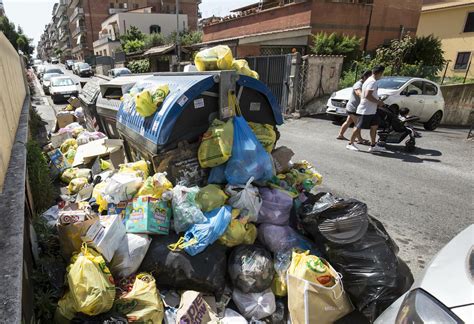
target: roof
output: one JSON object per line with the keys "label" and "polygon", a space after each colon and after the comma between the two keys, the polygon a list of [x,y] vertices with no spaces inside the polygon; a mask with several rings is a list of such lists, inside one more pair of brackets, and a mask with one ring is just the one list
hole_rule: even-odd
{"label": "roof", "polygon": [[[171,52],[174,52],[175,48],[175,44],[166,44],[168,45],[164,45],[153,47],[145,51],[143,54],[145,56],[162,55],[167,54]],[[186,52],[185,48],[184,50],[183,48],[182,50]]]}
{"label": "roof", "polygon": [[424,5],[422,7],[422,12],[432,11],[439,10],[443,10],[461,7],[468,6],[474,6],[474,2],[471,0],[455,0],[457,1],[444,2],[432,4]]}
{"label": "roof", "polygon": [[259,3],[257,2],[255,3],[249,4],[249,5],[234,9],[229,12],[238,12],[243,11],[257,7],[258,7]]}

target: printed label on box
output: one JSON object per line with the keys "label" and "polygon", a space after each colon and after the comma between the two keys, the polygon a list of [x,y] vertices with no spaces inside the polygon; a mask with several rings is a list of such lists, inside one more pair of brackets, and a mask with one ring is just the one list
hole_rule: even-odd
{"label": "printed label on box", "polygon": [[188,102],[188,98],[184,95],[178,100],[178,104],[182,107]]}
{"label": "printed label on box", "polygon": [[197,109],[203,108],[205,106],[204,103],[204,98],[201,98],[194,100],[194,108]]}

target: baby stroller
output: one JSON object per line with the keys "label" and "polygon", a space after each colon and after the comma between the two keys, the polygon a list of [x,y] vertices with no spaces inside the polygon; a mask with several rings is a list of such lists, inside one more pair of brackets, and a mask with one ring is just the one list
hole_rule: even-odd
{"label": "baby stroller", "polygon": [[379,138],[378,144],[384,147],[386,143],[400,144],[405,138],[409,137],[405,144],[405,148],[407,152],[413,152],[415,148],[415,131],[405,125],[409,122],[413,122],[419,120],[419,117],[414,116],[407,118],[403,121],[399,119],[399,114],[398,107],[385,105],[384,107],[378,109],[378,113],[381,121],[378,132]]}

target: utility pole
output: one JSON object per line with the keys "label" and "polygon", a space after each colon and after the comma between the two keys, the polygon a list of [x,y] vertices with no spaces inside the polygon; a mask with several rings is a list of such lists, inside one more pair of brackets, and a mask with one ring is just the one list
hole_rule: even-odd
{"label": "utility pole", "polygon": [[363,51],[365,53],[367,51],[368,41],[371,25],[372,20],[373,6],[375,5],[371,4],[367,4],[367,6],[370,6],[370,13],[368,23],[366,27],[365,36],[364,40]]}
{"label": "utility pole", "polygon": [[180,61],[181,57],[180,38],[180,33],[179,14],[179,0],[176,0],[176,6],[175,4],[176,12],[177,25],[176,34],[176,44],[177,62],[177,71],[179,71]]}

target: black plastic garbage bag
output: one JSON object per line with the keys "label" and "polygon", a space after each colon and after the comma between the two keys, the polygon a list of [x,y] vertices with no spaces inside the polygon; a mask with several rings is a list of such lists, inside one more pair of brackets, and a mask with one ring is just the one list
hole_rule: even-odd
{"label": "black plastic garbage bag", "polygon": [[229,275],[234,286],[236,288],[245,293],[254,293],[261,292],[269,288],[271,285],[274,274],[273,260],[269,251],[262,247],[255,245],[242,245],[235,248],[230,255],[228,265]]}
{"label": "black plastic garbage bag", "polygon": [[195,256],[191,256],[184,251],[172,251],[168,249],[168,245],[178,242],[179,237],[173,233],[167,236],[153,236],[151,244],[141,265],[138,271],[151,272],[156,279],[156,283],[159,288],[167,288],[199,291],[219,294],[225,289],[225,280],[227,264],[226,251],[226,247],[217,243],[210,245],[202,252]]}
{"label": "black plastic garbage bag", "polygon": [[80,313],[76,314],[76,316],[71,320],[71,324],[126,324],[129,322],[125,316],[112,312],[108,312],[106,313],[94,316],[90,316]]}
{"label": "black plastic garbage bag", "polygon": [[354,305],[361,312],[372,322],[392,303],[405,292],[409,289],[414,280],[409,269],[402,261],[397,258],[398,248],[379,221],[369,216],[369,223],[366,233],[358,241],[348,244],[334,244],[330,242],[325,243],[328,260],[335,269],[342,274],[345,291],[349,294]]}
{"label": "black plastic garbage bag", "polygon": [[367,231],[368,223],[367,204],[354,199],[341,199],[336,197],[329,193],[320,193],[316,195],[308,194],[307,199],[300,207],[299,216],[300,224],[304,231],[312,236],[315,241],[326,241],[339,244],[346,244],[354,242],[360,239]]}

